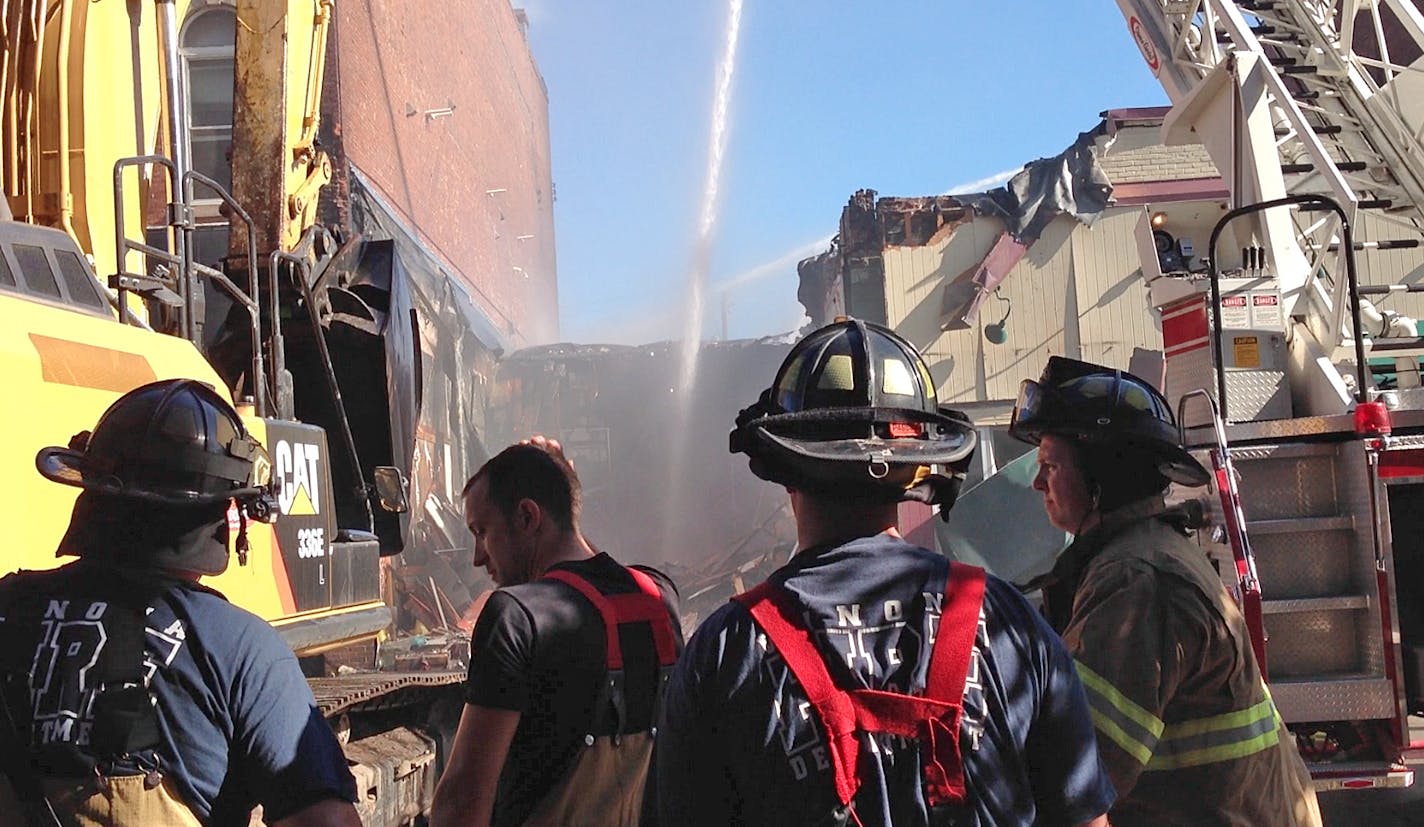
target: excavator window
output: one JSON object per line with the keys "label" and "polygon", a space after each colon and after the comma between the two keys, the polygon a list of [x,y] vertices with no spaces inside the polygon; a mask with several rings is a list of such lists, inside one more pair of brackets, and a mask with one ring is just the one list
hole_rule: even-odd
{"label": "excavator window", "polygon": [[30,292],[52,299],[62,299],[62,293],[43,246],[16,244],[12,248],[20,268],[21,274]]}
{"label": "excavator window", "polygon": [[55,256],[71,302],[77,304],[96,309],[105,309],[107,304],[97,291],[94,280],[87,268],[75,253],[67,250],[55,250]]}
{"label": "excavator window", "polygon": [[7,259],[2,255],[0,255],[0,286],[13,287],[17,286],[16,279]]}

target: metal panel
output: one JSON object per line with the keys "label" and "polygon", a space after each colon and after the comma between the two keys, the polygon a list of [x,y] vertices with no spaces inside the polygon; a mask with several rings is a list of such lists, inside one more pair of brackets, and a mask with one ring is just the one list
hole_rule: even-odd
{"label": "metal panel", "polygon": [[1263,598],[1267,600],[1284,600],[1336,596],[1352,593],[1354,584],[1349,556],[1352,538],[1350,533],[1338,531],[1308,533],[1251,535],[1251,543],[1262,585]]}
{"label": "metal panel", "polygon": [[1242,478],[1240,487],[1247,519],[1277,519],[1307,516],[1337,516],[1335,476],[1332,459],[1333,453],[1322,455],[1277,460],[1269,458],[1269,452],[1256,452],[1260,460],[1234,451],[1233,455]]}
{"label": "metal panel", "polygon": [[1381,719],[1393,717],[1394,705],[1391,685],[1387,679],[1351,677],[1331,680],[1272,680],[1270,687],[1273,700],[1284,720],[1289,723],[1315,721]]}
{"label": "metal panel", "polygon": [[1151,305],[1149,291],[1142,277],[1135,230],[1142,213],[1141,208],[1113,208],[1101,215],[1090,231],[1083,227],[1074,231],[1071,238],[1081,352],[1083,359],[1126,369],[1134,346],[1159,350],[1163,347],[1160,322]]}
{"label": "metal panel", "polygon": [[1272,678],[1301,677],[1363,672],[1361,654],[1356,645],[1357,622],[1364,611],[1317,611],[1292,613],[1288,615],[1269,614],[1264,617],[1268,643],[1267,654],[1269,673]]}

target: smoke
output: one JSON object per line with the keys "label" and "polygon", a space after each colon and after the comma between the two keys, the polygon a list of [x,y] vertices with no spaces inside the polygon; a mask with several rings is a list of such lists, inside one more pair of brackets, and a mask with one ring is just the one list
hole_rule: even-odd
{"label": "smoke", "polygon": [[979,193],[998,186],[1006,182],[1021,171],[1024,167],[1020,166],[1012,169],[999,172],[984,178],[952,186],[942,194],[947,195],[953,195]]}

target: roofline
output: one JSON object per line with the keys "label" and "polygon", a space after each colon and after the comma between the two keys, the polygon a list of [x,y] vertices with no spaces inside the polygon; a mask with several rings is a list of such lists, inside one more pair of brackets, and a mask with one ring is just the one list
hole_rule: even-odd
{"label": "roofline", "polygon": [[1157,106],[1155,107],[1133,107],[1104,110],[1100,114],[1109,135],[1114,134],[1124,126],[1148,126],[1159,125],[1171,110],[1171,106]]}

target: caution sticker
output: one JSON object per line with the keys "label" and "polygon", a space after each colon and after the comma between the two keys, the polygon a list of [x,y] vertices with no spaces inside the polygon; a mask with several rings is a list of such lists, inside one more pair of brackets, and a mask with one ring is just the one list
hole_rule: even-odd
{"label": "caution sticker", "polygon": [[1254,336],[1238,336],[1232,338],[1233,346],[1233,363],[1236,368],[1255,368],[1260,367],[1261,361],[1258,337]]}

